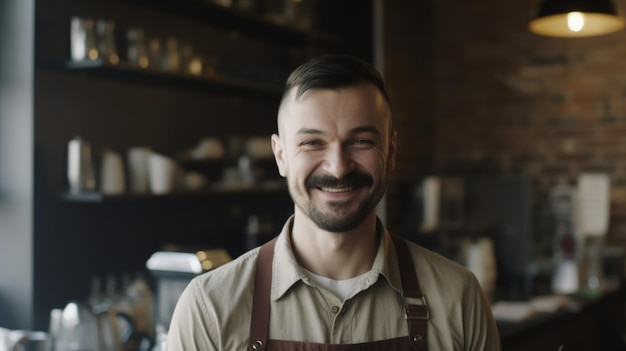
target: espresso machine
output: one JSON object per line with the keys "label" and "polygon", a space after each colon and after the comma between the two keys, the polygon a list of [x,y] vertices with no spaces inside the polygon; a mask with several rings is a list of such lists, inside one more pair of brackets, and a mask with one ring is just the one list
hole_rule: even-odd
{"label": "espresso machine", "polygon": [[192,279],[197,276],[203,273],[216,268],[232,260],[228,252],[224,249],[212,249],[193,252],[158,251],[151,255],[146,264],[155,282],[155,325],[158,331],[166,332],[169,328],[171,317],[177,302],[182,293]]}

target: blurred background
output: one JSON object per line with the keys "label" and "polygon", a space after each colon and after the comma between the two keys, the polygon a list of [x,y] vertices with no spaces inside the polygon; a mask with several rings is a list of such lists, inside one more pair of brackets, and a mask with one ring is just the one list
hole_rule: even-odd
{"label": "blurred background", "polygon": [[[1,0],[0,5],[0,327],[48,329],[51,309],[63,308],[69,300],[83,300],[101,290],[120,290],[136,279],[145,279],[155,291],[159,282],[145,264],[155,252],[225,251],[233,258],[277,234],[293,206],[268,150],[270,134],[275,131],[275,115],[285,78],[292,69],[312,56],[325,53],[351,53],[376,65],[384,75],[393,105],[395,129],[399,131],[397,164],[379,212],[392,231],[469,266],[468,253],[486,238],[488,255],[494,255],[488,292],[491,299],[522,300],[545,293],[579,291],[586,283],[554,282],[564,260],[582,264],[588,246],[601,239],[599,255],[617,281],[623,278],[623,251],[626,240],[626,55],[626,31],[584,38],[557,38],[533,34],[528,26],[541,1],[511,3],[492,0],[476,2],[439,1],[223,0],[148,1],[140,0]],[[140,167],[130,158],[145,156]],[[620,14],[626,4],[616,1]]]}

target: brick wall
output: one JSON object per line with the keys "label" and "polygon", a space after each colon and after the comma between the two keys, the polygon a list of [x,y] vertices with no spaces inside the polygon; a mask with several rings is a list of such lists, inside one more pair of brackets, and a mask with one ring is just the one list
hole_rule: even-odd
{"label": "brick wall", "polygon": [[522,173],[531,177],[537,203],[543,201],[549,188],[561,181],[574,184],[580,172],[605,172],[610,175],[612,184],[609,241],[626,243],[626,31],[593,38],[563,39],[538,36],[527,31],[528,20],[538,1],[516,2],[493,0],[474,1],[432,0],[414,1],[384,0],[384,48],[385,73],[394,105],[394,121],[399,133],[398,167],[391,180],[389,195],[389,220],[392,227],[397,219],[394,203],[398,190],[397,184],[431,173],[470,172]]}

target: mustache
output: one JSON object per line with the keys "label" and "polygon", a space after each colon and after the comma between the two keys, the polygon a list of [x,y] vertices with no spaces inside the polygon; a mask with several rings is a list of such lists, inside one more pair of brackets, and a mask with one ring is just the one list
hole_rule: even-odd
{"label": "mustache", "polygon": [[338,178],[327,175],[312,175],[307,178],[305,185],[308,188],[333,187],[350,187],[355,188],[363,186],[371,186],[373,183],[373,177],[366,173],[357,171],[348,174],[342,178]]}

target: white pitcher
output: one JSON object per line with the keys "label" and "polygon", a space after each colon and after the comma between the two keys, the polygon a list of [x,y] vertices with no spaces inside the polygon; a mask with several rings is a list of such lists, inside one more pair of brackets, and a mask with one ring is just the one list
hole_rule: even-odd
{"label": "white pitcher", "polygon": [[48,333],[41,331],[17,330],[11,330],[4,328],[0,328],[0,351],[46,351],[49,349],[48,340]]}
{"label": "white pitcher", "polygon": [[92,311],[91,308],[84,304],[72,301],[68,303],[62,311],[58,325],[53,328],[55,330],[52,336],[54,343],[54,351],[123,351],[123,345],[130,337],[134,330],[134,324],[131,318],[126,314],[118,311],[113,307],[100,311]]}

